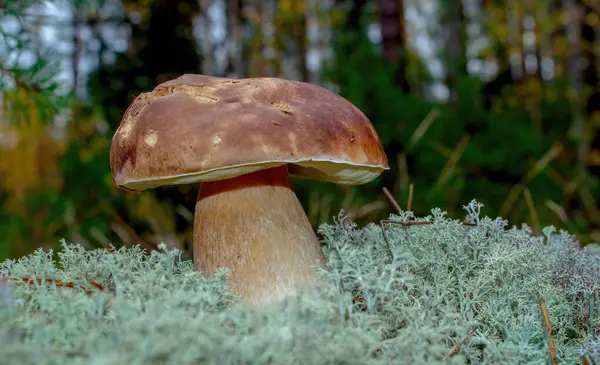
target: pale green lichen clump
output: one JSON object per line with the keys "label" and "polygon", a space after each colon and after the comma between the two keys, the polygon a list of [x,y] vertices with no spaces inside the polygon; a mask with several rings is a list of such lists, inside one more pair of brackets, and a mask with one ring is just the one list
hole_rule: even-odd
{"label": "pale green lichen clump", "polygon": [[[53,284],[29,285],[0,282],[0,364],[96,364],[415,364],[548,364],[548,340],[539,305],[542,299],[548,309],[558,364],[581,364],[583,355],[591,365],[600,361],[599,299],[593,300],[600,287],[600,256],[590,248],[580,249],[574,239],[565,232],[555,233],[553,228],[545,228],[543,237],[533,237],[528,227],[506,229],[507,223],[500,219],[479,218],[479,204],[473,201],[467,207],[467,220],[477,226],[464,226],[460,221],[447,219],[442,211],[435,208],[430,216],[419,220],[433,223],[406,227],[393,223],[386,226],[389,249],[380,226],[373,224],[359,230],[347,217],[340,215],[334,225],[323,225],[320,230],[330,271],[327,275],[331,286],[299,294],[263,308],[250,307],[231,300],[224,270],[211,279],[194,272],[191,262],[180,262],[177,250],[145,255],[140,248],[121,249],[111,254],[105,250],[87,251],[78,246],[64,244],[56,263],[51,254],[40,251],[16,261],[9,260],[0,264],[0,277],[37,277],[57,279],[84,285],[95,280],[106,290],[59,287]],[[389,219],[404,222],[415,219],[409,212]],[[448,355],[460,340],[457,354]]]}

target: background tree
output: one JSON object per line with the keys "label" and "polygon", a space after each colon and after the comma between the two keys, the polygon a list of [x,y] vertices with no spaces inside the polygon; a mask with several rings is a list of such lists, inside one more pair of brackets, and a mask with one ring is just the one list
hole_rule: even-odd
{"label": "background tree", "polygon": [[137,194],[116,190],[111,178],[108,159],[111,137],[132,98],[163,81],[187,72],[233,77],[271,76],[315,82],[338,92],[363,110],[378,129],[392,168],[375,181],[358,188],[296,180],[294,186],[314,226],[326,221],[343,208],[364,224],[387,216],[394,208],[381,189],[386,186],[405,209],[412,184],[414,191],[411,208],[418,214],[426,214],[437,205],[460,219],[462,205],[474,198],[486,203],[486,214],[504,216],[512,224],[528,223],[536,233],[550,223],[578,234],[583,243],[600,239],[599,189],[598,178],[600,162],[599,105],[600,6],[598,0],[533,1],[529,0],[326,0],[139,0],[77,1],[4,0],[0,7],[0,73],[2,106],[0,120],[0,258],[19,256],[38,247],[52,247],[63,237],[89,247],[139,244],[151,250],[160,242],[185,249],[191,237],[191,219],[197,192],[197,186],[167,187]]}

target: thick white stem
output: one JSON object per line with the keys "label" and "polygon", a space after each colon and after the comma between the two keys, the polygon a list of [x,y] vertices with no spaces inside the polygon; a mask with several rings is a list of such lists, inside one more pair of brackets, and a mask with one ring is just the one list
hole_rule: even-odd
{"label": "thick white stem", "polygon": [[213,275],[218,268],[227,267],[230,271],[229,280],[233,290],[247,302],[254,303],[277,301],[301,285],[314,285],[317,275],[312,266],[325,267],[325,262],[319,242],[300,203],[291,188],[284,186],[252,186],[220,192],[200,199],[196,202],[194,233],[194,268],[208,276]]}

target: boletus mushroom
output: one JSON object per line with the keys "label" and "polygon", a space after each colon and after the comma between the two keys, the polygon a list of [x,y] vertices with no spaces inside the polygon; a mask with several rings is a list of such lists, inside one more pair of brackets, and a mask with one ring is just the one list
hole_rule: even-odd
{"label": "boletus mushroom", "polygon": [[289,175],[343,184],[362,184],[373,180],[388,168],[387,159],[376,131],[365,115],[347,100],[324,88],[306,83],[275,78],[230,79],[191,74],[187,74],[159,85],[153,91],[139,95],[127,109],[113,138],[110,154],[111,171],[116,185],[124,189],[137,191],[164,185],[200,183],[200,190],[195,208],[193,252],[194,268],[209,276],[222,266],[230,270],[229,280],[233,290],[246,302],[257,303],[277,300],[301,286],[316,284],[315,265],[325,267],[325,261],[318,239],[290,184]]}

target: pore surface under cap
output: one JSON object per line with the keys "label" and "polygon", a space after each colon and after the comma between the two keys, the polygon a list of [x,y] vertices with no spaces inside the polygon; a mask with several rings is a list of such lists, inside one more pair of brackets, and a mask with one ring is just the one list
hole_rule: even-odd
{"label": "pore surface under cap", "polygon": [[133,190],[142,190],[158,186],[226,179],[262,169],[289,164],[290,175],[345,184],[361,184],[372,180],[388,167],[387,159],[374,127],[361,111],[344,98],[319,86],[301,82],[274,78],[229,79],[190,74],[186,74],[176,79],[160,84],[151,92],[139,95],[125,113],[112,141],[110,156],[112,174],[118,186]]}

